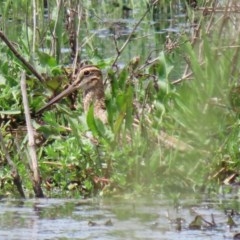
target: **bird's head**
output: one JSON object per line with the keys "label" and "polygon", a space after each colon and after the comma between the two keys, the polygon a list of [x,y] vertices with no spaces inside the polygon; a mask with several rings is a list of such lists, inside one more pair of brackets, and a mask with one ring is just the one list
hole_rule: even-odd
{"label": "bird's head", "polygon": [[82,67],[77,71],[76,78],[72,84],[67,88],[51,100],[42,108],[37,111],[38,114],[53,104],[57,102],[66,96],[77,90],[82,89],[85,93],[91,90],[96,90],[100,88],[102,88],[103,90],[102,75],[100,69],[95,66],[91,65],[87,65]]}
{"label": "bird's head", "polygon": [[84,90],[82,91],[87,91],[90,89],[92,89],[99,86],[100,85],[102,85],[102,74],[100,70],[100,69],[95,66],[89,65],[88,65],[79,69],[76,79],[73,84],[74,86],[74,88],[78,88]]}

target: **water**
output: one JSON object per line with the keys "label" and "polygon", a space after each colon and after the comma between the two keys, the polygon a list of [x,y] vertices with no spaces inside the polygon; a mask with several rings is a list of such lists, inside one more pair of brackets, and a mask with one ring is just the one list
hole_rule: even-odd
{"label": "water", "polygon": [[[2,199],[0,202],[0,239],[24,240],[77,239],[161,239],[169,240],[172,239],[186,239],[190,240],[205,239],[233,239],[234,234],[238,233],[240,220],[238,212],[239,201],[237,196],[219,197],[212,199],[186,198],[175,203],[167,198],[162,197],[158,197],[154,199],[144,199],[139,197],[134,200],[102,199],[79,200],[75,199],[38,199],[20,200]],[[211,214],[213,214],[216,227],[203,226],[197,230],[190,230],[189,225],[197,215],[201,215],[206,221],[211,222]],[[227,224],[227,218],[225,211],[234,212],[232,217],[237,226],[230,228]],[[177,218],[182,218],[181,226],[175,223]]]}

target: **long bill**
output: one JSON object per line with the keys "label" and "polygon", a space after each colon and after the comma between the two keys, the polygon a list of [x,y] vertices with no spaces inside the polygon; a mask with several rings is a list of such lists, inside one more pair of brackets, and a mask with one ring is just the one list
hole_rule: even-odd
{"label": "long bill", "polygon": [[60,93],[52,99],[43,107],[39,109],[36,113],[38,114],[45,110],[46,109],[50,106],[56,103],[60,100],[66,96],[67,96],[76,90],[78,90],[83,84],[79,83],[81,84],[72,83],[74,84],[71,85],[66,89]]}

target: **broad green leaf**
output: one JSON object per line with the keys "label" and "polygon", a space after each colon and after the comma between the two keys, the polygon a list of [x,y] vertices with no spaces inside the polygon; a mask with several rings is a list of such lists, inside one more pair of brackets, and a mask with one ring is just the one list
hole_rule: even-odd
{"label": "broad green leaf", "polygon": [[125,113],[123,112],[121,112],[118,116],[114,124],[113,131],[114,129],[114,134],[118,134],[119,133],[125,116]]}
{"label": "broad green leaf", "polygon": [[94,110],[93,105],[91,105],[88,111],[87,116],[87,124],[89,128],[93,133],[93,134],[98,135],[99,133],[95,120],[94,115]]}
{"label": "broad green leaf", "polygon": [[51,68],[55,67],[57,66],[57,62],[55,58],[44,52],[38,51],[38,55],[40,63],[44,66],[46,66],[46,65]]}

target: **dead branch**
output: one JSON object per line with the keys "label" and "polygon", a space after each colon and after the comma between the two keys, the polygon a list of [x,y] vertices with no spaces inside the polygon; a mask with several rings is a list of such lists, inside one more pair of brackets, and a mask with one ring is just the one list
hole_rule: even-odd
{"label": "dead branch", "polygon": [[44,197],[44,195],[41,188],[41,182],[40,178],[36,152],[35,148],[35,144],[33,126],[32,128],[30,113],[28,101],[26,87],[26,79],[25,72],[23,72],[21,76],[21,87],[23,103],[24,110],[26,123],[28,135],[28,142],[30,159],[29,163],[31,171],[32,181],[33,187],[36,197]]}

